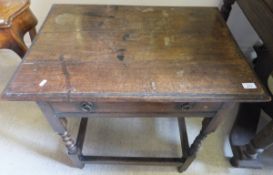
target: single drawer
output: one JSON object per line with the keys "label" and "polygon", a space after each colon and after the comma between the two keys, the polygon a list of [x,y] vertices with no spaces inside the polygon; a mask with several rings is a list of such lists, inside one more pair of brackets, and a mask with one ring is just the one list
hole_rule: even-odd
{"label": "single drawer", "polygon": [[74,103],[54,102],[50,104],[56,113],[93,113],[167,113],[190,112],[210,112],[217,111],[222,103],[190,103],[186,102],[182,103],[155,103],[145,102],[141,103],[137,102],[132,102],[128,103],[124,102],[118,102],[114,103],[110,102],[97,102],[99,103],[91,102],[76,102]]}

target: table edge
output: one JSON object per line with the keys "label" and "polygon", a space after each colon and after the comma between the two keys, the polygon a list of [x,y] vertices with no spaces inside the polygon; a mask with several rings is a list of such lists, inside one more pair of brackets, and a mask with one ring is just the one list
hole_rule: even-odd
{"label": "table edge", "polygon": [[11,101],[54,101],[58,102],[67,101],[69,102],[86,101],[123,102],[267,102],[271,101],[271,97],[267,92],[261,95],[249,94],[242,94],[238,95],[230,94],[166,94],[140,93],[136,94],[128,93],[89,93],[73,94],[67,95],[67,93],[57,93],[53,94],[43,93],[38,94],[36,93],[30,94],[32,93],[12,93],[5,91],[2,94],[1,99]]}

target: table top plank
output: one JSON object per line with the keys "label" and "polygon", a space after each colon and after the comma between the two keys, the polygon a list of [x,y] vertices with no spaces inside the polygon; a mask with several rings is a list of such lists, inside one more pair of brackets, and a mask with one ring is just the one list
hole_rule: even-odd
{"label": "table top plank", "polygon": [[[51,10],[36,40],[3,93],[3,97],[10,100],[79,101],[85,100],[102,101],[156,101],[160,102],[173,101],[265,101],[270,99],[234,41],[217,8],[199,7],[156,7],[122,6],[72,5],[54,5]],[[256,89],[244,89],[241,83],[255,83]]]}

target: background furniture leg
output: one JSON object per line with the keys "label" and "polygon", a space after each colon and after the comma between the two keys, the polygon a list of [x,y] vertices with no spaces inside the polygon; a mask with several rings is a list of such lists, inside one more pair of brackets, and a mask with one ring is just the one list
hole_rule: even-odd
{"label": "background furniture leg", "polygon": [[23,58],[28,49],[25,43],[24,42],[24,35],[29,32],[32,42],[36,34],[36,31],[35,26],[36,26],[38,22],[36,18],[32,12],[29,7],[30,5],[30,1],[28,0],[14,0],[12,1],[0,1],[0,12],[1,16],[0,29],[0,49],[11,49],[21,57],[21,59]]}
{"label": "background furniture leg", "polygon": [[79,149],[74,140],[71,136],[69,132],[67,130],[67,120],[64,118],[58,118],[54,113],[50,105],[45,102],[37,102],[37,103],[44,114],[49,123],[54,130],[56,132],[61,136],[64,143],[68,151],[68,155],[75,167],[82,168],[84,167],[84,163],[81,162],[80,157],[80,153]]}
{"label": "background furniture leg", "polygon": [[22,58],[23,58],[28,49],[24,42],[21,38],[12,36],[14,37],[12,43],[13,43],[11,47],[12,47],[11,49],[15,52]]}
{"label": "background furniture leg", "polygon": [[35,26],[34,28],[32,28],[29,32],[29,36],[30,34],[31,41],[33,41],[37,33]]}
{"label": "background furniture leg", "polygon": [[[230,161],[232,165],[236,167],[253,168],[262,168],[262,165],[257,156],[262,153],[264,149],[271,145],[273,141],[272,131],[273,127],[272,121],[256,135],[261,109],[272,118],[273,116],[273,101],[265,103],[244,103],[240,104],[239,111],[237,115],[236,121],[233,126],[230,135],[230,142],[233,154],[233,156]],[[266,89],[270,92],[268,82],[268,78],[273,69],[273,62],[272,55],[265,46],[256,46],[254,47],[259,57],[256,60],[254,69]],[[269,95],[272,97],[272,94]]]}
{"label": "background furniture leg", "polygon": [[271,121],[257,134],[252,138],[250,142],[246,144],[241,146],[237,146],[233,149],[235,149],[236,156],[234,156],[231,160],[232,165],[237,167],[254,168],[262,168],[262,164],[259,162],[258,157],[262,152],[273,144],[273,121]]}
{"label": "background furniture leg", "polygon": [[235,2],[235,0],[224,0],[223,4],[221,8],[221,13],[225,21],[227,21],[228,18],[230,14],[230,12],[232,8],[232,6]]}

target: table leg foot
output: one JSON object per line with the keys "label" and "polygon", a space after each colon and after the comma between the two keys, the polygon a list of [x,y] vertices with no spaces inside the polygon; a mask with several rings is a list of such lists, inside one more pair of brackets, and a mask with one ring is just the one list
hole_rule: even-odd
{"label": "table leg foot", "polygon": [[77,146],[75,142],[71,136],[68,131],[63,132],[65,133],[59,134],[61,137],[67,149],[68,153],[68,155],[74,166],[78,168],[82,168],[84,167],[84,163],[82,163],[81,159],[80,161],[80,156],[81,154],[78,147]]}
{"label": "table leg foot", "polygon": [[247,150],[246,146],[235,146],[233,149],[234,156],[230,159],[230,162],[234,167],[247,168],[261,169],[263,166],[259,159],[259,157],[249,157],[246,152],[247,152]]}
{"label": "table leg foot", "polygon": [[68,155],[74,166],[74,167],[82,169],[85,165],[80,159],[80,153],[79,152],[75,153],[69,153],[68,151]]}
{"label": "table leg foot", "polygon": [[[238,115],[238,118],[237,118],[230,135],[230,141],[233,154],[233,158],[230,161],[232,165],[236,167],[247,168],[262,168],[263,166],[259,159],[259,157],[265,150],[273,145],[273,119],[263,128],[257,133],[254,132],[257,127],[258,120],[252,120],[256,118],[259,119],[259,114],[260,110],[259,106],[256,106],[258,113],[251,113],[253,114],[257,114],[252,117],[252,115],[244,115],[248,113],[237,113],[243,115]],[[256,122],[252,125],[256,127],[249,128],[245,126],[251,126],[251,120]],[[249,111],[251,109],[252,112],[255,106],[247,110]],[[247,120],[241,120],[245,118],[251,118]],[[243,139],[246,142],[242,142]],[[250,139],[248,138],[253,137]]]}
{"label": "table leg foot", "polygon": [[10,42],[12,43],[10,47],[8,48],[14,51],[16,53],[21,57],[21,59],[23,58],[28,49],[26,45],[23,40],[24,39],[20,37],[19,34],[15,33],[13,33],[12,36],[13,37]]}
{"label": "table leg foot", "polygon": [[54,112],[49,104],[45,102],[39,102],[37,103],[44,114],[49,123],[55,132],[57,132],[61,137],[66,147],[68,152],[68,156],[72,162],[74,166],[78,168],[82,168],[84,167],[84,163],[80,160],[81,152],[78,146],[74,140],[71,136],[67,129],[67,122],[66,118],[58,118],[54,113]]}
{"label": "table leg foot", "polygon": [[178,172],[181,173],[187,170],[187,169],[195,159],[196,158],[196,154],[194,155],[188,156],[185,161],[182,165],[178,167]]}
{"label": "table leg foot", "polygon": [[33,40],[34,42],[34,39],[37,34],[36,28],[34,26],[29,32],[29,34],[32,42]]}

